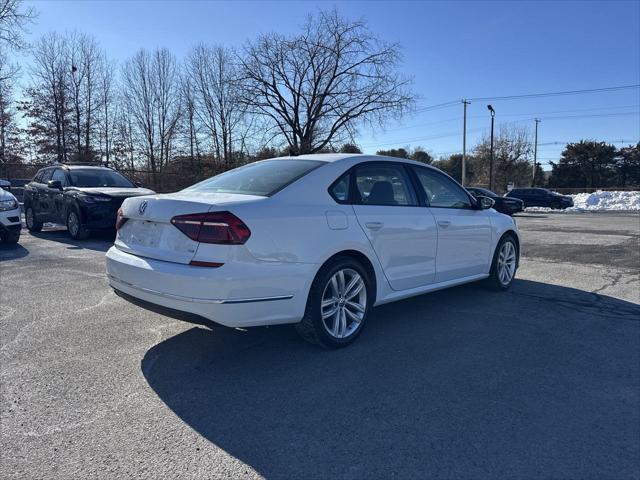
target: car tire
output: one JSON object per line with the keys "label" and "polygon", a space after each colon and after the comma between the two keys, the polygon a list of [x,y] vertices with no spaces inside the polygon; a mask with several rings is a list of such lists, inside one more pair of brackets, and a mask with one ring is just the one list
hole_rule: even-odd
{"label": "car tire", "polygon": [[328,262],[320,269],[311,286],[303,319],[296,326],[297,332],[307,341],[325,348],[332,349],[344,347],[352,343],[361,332],[371,310],[374,293],[369,275],[365,268],[357,261],[348,257],[337,257]]}
{"label": "car tire", "polygon": [[551,204],[551,207],[552,209],[561,210],[563,209],[562,204],[559,202],[555,202]]}
{"label": "car tire", "polygon": [[79,212],[75,208],[71,208],[67,214],[67,220],[66,224],[69,235],[75,240],[83,240],[89,238],[89,231],[82,225]]}
{"label": "car tire", "polygon": [[35,212],[31,206],[28,206],[25,211],[25,220],[27,228],[30,232],[40,232],[43,227],[43,223],[36,220]]}
{"label": "car tire", "polygon": [[11,244],[17,244],[19,240],[20,236],[20,231],[18,230],[16,231],[6,232],[0,234],[0,238],[4,243]]}
{"label": "car tire", "polygon": [[497,291],[503,291],[509,289],[515,277],[518,264],[518,246],[516,241],[512,235],[506,234],[501,239],[496,248],[493,258],[489,276],[484,283],[491,289]]}

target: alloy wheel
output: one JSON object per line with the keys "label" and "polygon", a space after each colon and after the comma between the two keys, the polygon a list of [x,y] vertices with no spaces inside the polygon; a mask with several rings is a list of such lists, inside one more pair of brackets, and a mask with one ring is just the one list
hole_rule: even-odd
{"label": "alloy wheel", "polygon": [[497,266],[499,282],[500,281],[502,285],[508,285],[512,279],[515,273],[516,263],[516,249],[514,245],[511,241],[506,241],[502,246],[499,253]]}
{"label": "alloy wheel", "polygon": [[69,215],[67,225],[70,234],[75,237],[78,233],[79,227],[79,220],[75,212],[71,212]]}
{"label": "alloy wheel", "polygon": [[356,332],[364,318],[367,306],[367,297],[366,286],[363,278],[355,269],[345,268],[336,272],[327,283],[322,296],[321,309],[322,322],[328,334],[335,338],[347,338]]}

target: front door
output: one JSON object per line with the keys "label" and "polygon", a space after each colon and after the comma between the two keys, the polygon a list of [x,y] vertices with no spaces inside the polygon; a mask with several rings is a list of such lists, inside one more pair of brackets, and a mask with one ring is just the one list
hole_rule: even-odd
{"label": "front door", "polygon": [[64,192],[63,190],[68,184],[66,175],[63,169],[56,169],[53,174],[51,180],[60,181],[62,189],[52,188],[48,188],[49,202],[49,216],[51,221],[57,223],[66,224],[66,221],[64,209],[64,198],[63,196]]}
{"label": "front door", "polygon": [[437,234],[434,217],[418,204],[417,196],[412,186],[408,170],[403,164],[392,162],[367,162],[356,167],[351,182],[353,192],[352,199],[358,221],[369,240],[380,262],[386,277],[392,289],[401,290],[414,288],[430,284],[434,279],[436,263]]}
{"label": "front door", "polygon": [[413,167],[419,182],[423,189],[428,208],[435,219],[438,235],[435,283],[449,281],[489,272],[492,255],[492,231],[488,211],[474,208],[471,198],[463,188],[447,176],[435,170],[421,167]]}

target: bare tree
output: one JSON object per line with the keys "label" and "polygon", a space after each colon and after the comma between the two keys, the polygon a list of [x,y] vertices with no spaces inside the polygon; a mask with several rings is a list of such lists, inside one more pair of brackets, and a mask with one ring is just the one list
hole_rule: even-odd
{"label": "bare tree", "polygon": [[390,116],[400,116],[412,105],[414,97],[408,89],[410,82],[395,71],[400,61],[399,45],[382,43],[361,21],[350,21],[340,17],[334,9],[309,17],[300,34],[290,37],[277,34],[262,35],[255,41],[248,43],[240,60],[243,68],[244,88],[243,99],[252,112],[267,116],[286,140],[293,154],[300,154],[317,152],[334,143],[352,138],[358,125],[363,123],[380,124]]}
{"label": "bare tree", "polygon": [[[526,127],[520,127],[512,125],[505,125],[500,127],[494,141],[494,177],[493,182],[498,190],[504,190],[509,182],[519,185],[529,185],[531,180],[533,167],[532,160],[533,149],[530,132]],[[485,136],[475,148],[474,156],[471,160],[472,168],[475,173],[474,182],[481,184],[488,185],[489,181],[490,139]]]}
{"label": "bare tree", "polygon": [[23,35],[26,25],[32,21],[36,16],[36,11],[32,6],[22,10],[22,0],[0,0],[0,47],[3,44],[11,48],[19,49],[25,47],[25,43],[23,39]]}
{"label": "bare tree", "polygon": [[186,62],[186,69],[190,83],[193,87],[196,113],[198,117],[204,125],[209,133],[214,154],[216,158],[228,163],[233,160],[234,151],[238,148],[242,149],[242,140],[248,128],[245,116],[245,111],[239,97],[238,82],[238,68],[231,52],[223,47],[218,46],[212,47],[204,45],[198,45],[190,53]]}
{"label": "bare tree", "polygon": [[110,163],[113,146],[114,137],[117,130],[118,105],[117,100],[117,93],[115,87],[115,67],[114,63],[108,60],[104,51],[100,57],[98,70],[99,80],[98,78],[100,98],[99,100],[101,108],[99,125],[100,127],[100,142],[103,146],[102,150],[104,162],[107,167]]}
{"label": "bare tree", "polygon": [[126,103],[133,118],[138,139],[139,149],[147,159],[149,167],[154,174],[161,172],[163,168],[169,160],[180,114],[180,110],[178,90],[178,81],[175,59],[167,49],[159,49],[151,53],[141,50],[126,62],[123,71],[123,98]]}
{"label": "bare tree", "polygon": [[16,157],[19,152],[13,151],[9,148],[10,144],[16,144],[18,137],[17,126],[15,120],[14,94],[13,87],[15,79],[19,72],[18,66],[9,62],[6,55],[0,50],[0,163],[8,162],[10,157]]}
{"label": "bare tree", "polygon": [[56,33],[50,33],[39,40],[32,49],[33,63],[31,70],[31,84],[25,91],[26,98],[21,108],[27,117],[31,119],[29,130],[30,135],[37,138],[36,142],[39,146],[39,153],[47,155],[52,154],[57,161],[62,162],[67,160],[67,138],[69,127],[69,119],[70,107],[67,97],[68,86],[67,49],[67,42],[66,38]]}

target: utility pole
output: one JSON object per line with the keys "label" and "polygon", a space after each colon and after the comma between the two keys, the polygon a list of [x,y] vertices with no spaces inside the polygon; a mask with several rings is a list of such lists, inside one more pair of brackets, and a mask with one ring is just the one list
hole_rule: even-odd
{"label": "utility pole", "polygon": [[532,178],[532,187],[535,187],[536,174],[537,160],[537,156],[538,134],[538,124],[540,123],[540,119],[535,118],[537,119],[534,119],[535,123],[535,130],[534,151],[533,173]]}
{"label": "utility pole", "polygon": [[467,105],[471,103],[465,99],[462,100],[464,112],[463,121],[463,146],[462,161],[461,184],[464,186],[466,183],[466,136],[467,114]]}

